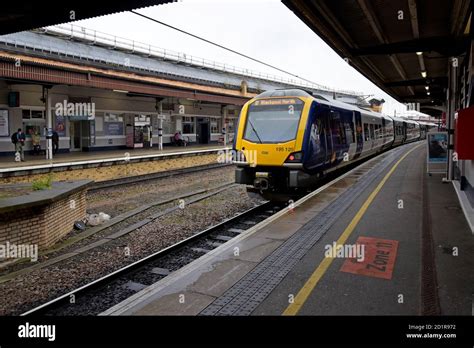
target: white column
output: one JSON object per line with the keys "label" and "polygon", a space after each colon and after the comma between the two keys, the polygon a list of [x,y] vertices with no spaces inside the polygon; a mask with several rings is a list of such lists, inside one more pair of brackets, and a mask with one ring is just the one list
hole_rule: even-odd
{"label": "white column", "polygon": [[447,119],[448,145],[448,163],[447,170],[446,181],[450,181],[454,179],[454,171],[453,154],[454,150],[452,148],[454,145],[454,138],[453,134],[454,130],[454,115],[456,110],[457,76],[458,71],[457,64],[453,64],[454,57],[450,57],[448,64],[449,64],[448,71],[448,85],[449,91],[447,103]]}
{"label": "white column", "polygon": [[158,141],[159,146],[159,150],[163,150],[163,125],[162,106],[162,102],[161,100],[158,104],[158,108],[159,126],[158,131],[159,143]]}
{"label": "white column", "polygon": [[46,113],[46,125],[47,129],[46,140],[46,159],[52,160],[53,158],[53,154],[52,141],[50,134],[50,130],[52,130],[53,126],[52,113],[51,100],[50,89],[45,89],[46,97],[46,107],[45,105]]}
{"label": "white column", "polygon": [[227,113],[227,108],[225,105],[222,109],[222,133],[224,137],[224,146],[227,146],[227,129],[226,125]]}

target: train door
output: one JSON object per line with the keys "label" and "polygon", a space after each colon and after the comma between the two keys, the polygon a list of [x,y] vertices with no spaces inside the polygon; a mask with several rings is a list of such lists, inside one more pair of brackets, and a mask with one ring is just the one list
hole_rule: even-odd
{"label": "train door", "polygon": [[363,142],[362,125],[362,121],[360,112],[354,112],[355,129],[356,135],[356,152],[354,156],[354,159],[358,158],[361,155],[363,147]]}
{"label": "train door", "polygon": [[330,164],[334,157],[335,157],[333,139],[333,135],[331,130],[330,115],[330,111],[328,107],[322,115],[321,114],[322,129],[324,130],[324,134],[326,141],[326,146],[325,151],[326,149],[325,161],[323,161],[327,164]]}
{"label": "train door", "polygon": [[384,145],[387,139],[386,138],[386,133],[387,135],[386,128],[386,122],[385,118],[382,118],[382,123],[380,131],[382,136],[382,146]]}
{"label": "train door", "polygon": [[332,151],[331,133],[329,127],[329,108],[323,105],[318,104],[314,109],[315,111],[314,116],[311,117],[312,122],[311,127],[309,143],[309,157],[306,164],[308,168],[313,169],[322,170],[330,160],[330,156]]}
{"label": "train door", "polygon": [[376,146],[375,129],[375,125],[372,123],[369,124],[370,140],[370,149],[373,150]]}

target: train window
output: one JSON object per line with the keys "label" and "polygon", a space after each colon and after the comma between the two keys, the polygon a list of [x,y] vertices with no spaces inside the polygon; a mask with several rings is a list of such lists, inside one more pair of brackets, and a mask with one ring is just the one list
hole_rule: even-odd
{"label": "train window", "polygon": [[347,136],[345,131],[344,124],[341,122],[339,122],[339,129],[341,137],[340,138],[340,143],[343,144],[347,144]]}
{"label": "train window", "polygon": [[355,134],[352,122],[345,122],[344,125],[345,125],[345,129],[346,139],[352,139],[351,142],[351,143],[355,143]]}
{"label": "train window", "polygon": [[375,139],[374,124],[370,124],[370,137],[371,139]]}
{"label": "train window", "polygon": [[341,138],[342,136],[340,126],[340,122],[337,118],[336,120],[333,115],[331,115],[330,126],[333,139],[333,142],[336,144],[340,144],[342,143]]}
{"label": "train window", "polygon": [[380,138],[383,138],[383,129],[381,125],[377,125],[377,132],[378,136],[376,137]]}
{"label": "train window", "polygon": [[370,139],[369,129],[368,124],[364,123],[364,140],[367,141]]}
{"label": "train window", "polygon": [[244,133],[244,139],[254,142],[263,143],[274,143],[285,142],[296,138],[298,127],[304,104],[300,99],[294,98],[283,98],[279,99],[258,99],[249,106]]}
{"label": "train window", "polygon": [[330,122],[333,138],[334,143],[337,144],[346,144],[347,142],[344,124],[342,119],[340,113],[332,110],[331,113],[331,117]]}
{"label": "train window", "polygon": [[394,131],[393,124],[391,122],[387,122],[385,125],[385,127],[382,127],[384,132],[384,136],[387,137],[393,137],[394,133]]}

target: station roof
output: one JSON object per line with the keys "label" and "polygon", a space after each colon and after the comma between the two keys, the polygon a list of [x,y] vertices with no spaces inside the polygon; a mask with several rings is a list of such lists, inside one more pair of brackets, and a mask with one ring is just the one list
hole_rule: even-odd
{"label": "station roof", "polygon": [[[79,83],[92,85],[90,80],[100,76],[109,78],[131,80],[145,84],[157,84],[171,88],[187,90],[187,95],[182,92],[154,88],[152,93],[165,93],[164,96],[187,97],[195,99],[198,95],[188,94],[196,91],[215,94],[215,96],[207,96],[200,94],[203,100],[241,105],[260,91],[296,87],[298,82],[251,71],[212,61],[190,56],[186,54],[157,48],[147,44],[72,25],[9,34],[0,36],[0,61],[6,61],[10,64],[13,59],[20,59],[24,64],[11,71],[0,63],[0,76],[15,81],[27,81],[75,84]],[[360,93],[325,89],[324,86],[311,85],[307,89],[331,99],[336,98],[345,102],[359,104],[363,99]],[[81,77],[76,76],[72,79],[63,76],[66,80],[59,78],[65,71],[79,72]],[[115,86],[117,81],[108,81],[114,84],[114,89],[132,91],[128,88]],[[45,65],[52,76],[47,77],[41,71]],[[144,86],[134,86],[134,93],[138,87],[143,92]],[[244,81],[247,88],[242,88]],[[22,67],[26,64],[30,67]]]}
{"label": "station roof", "polygon": [[[448,82],[447,73],[451,58],[466,53],[470,44],[470,28],[471,0],[444,1],[440,0],[394,0],[388,1],[366,0],[340,0],[336,1],[326,0],[281,0],[290,9],[319,36],[342,57],[348,60],[351,65],[383,90],[399,101],[405,103],[420,103],[421,111],[433,115],[438,115],[442,112],[440,107],[446,98],[446,90]],[[429,96],[425,88],[429,84]]]}
{"label": "station roof", "polygon": [[[112,2],[99,3],[90,1],[68,1],[62,5],[55,0],[29,1],[5,1],[0,12],[0,35],[38,28],[63,23],[79,20],[146,7],[175,2],[175,0],[136,0],[132,1],[120,0],[116,0]],[[74,18],[70,18],[73,10]]]}

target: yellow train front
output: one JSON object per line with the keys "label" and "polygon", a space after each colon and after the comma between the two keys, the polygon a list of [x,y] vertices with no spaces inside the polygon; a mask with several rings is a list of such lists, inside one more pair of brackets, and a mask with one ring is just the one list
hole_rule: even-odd
{"label": "yellow train front", "polygon": [[306,192],[310,188],[325,174],[348,164],[379,152],[392,146],[395,138],[394,121],[387,116],[347,104],[317,96],[311,95],[305,91],[296,89],[266,91],[245,104],[240,115],[237,133],[234,144],[234,162],[236,166],[235,179],[236,183],[247,185],[247,191],[257,193],[268,199],[277,200]]}

